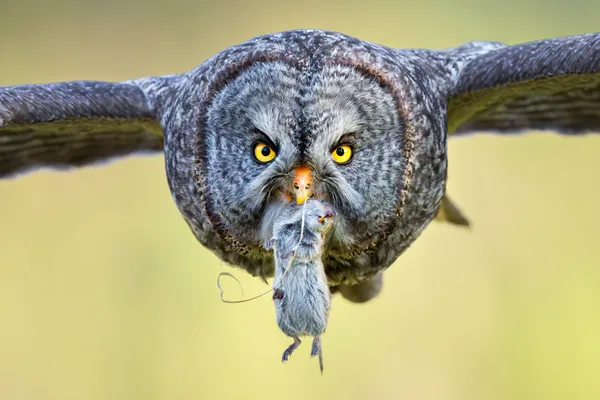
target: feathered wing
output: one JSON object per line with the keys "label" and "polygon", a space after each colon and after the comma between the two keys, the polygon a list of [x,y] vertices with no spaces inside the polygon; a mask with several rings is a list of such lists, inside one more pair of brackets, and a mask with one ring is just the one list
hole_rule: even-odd
{"label": "feathered wing", "polygon": [[500,133],[512,133],[524,130],[551,130],[566,134],[576,134],[590,132],[600,132],[600,33],[543,40],[499,48],[475,57],[461,69],[448,103],[448,133],[453,134],[465,134],[477,131],[488,131]]}
{"label": "feathered wing", "polygon": [[162,105],[154,94],[170,82],[165,78],[149,78],[128,82],[116,83],[93,81],[77,81],[47,84],[0,87],[0,178],[42,167],[62,168],[67,167],[77,167],[137,152],[161,152],[163,148],[163,131],[158,121],[161,110],[156,108]]}

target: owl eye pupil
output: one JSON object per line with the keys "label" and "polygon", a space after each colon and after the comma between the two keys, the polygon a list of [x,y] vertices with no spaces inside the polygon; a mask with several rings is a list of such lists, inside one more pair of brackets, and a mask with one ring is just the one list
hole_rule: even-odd
{"label": "owl eye pupil", "polygon": [[342,147],[338,147],[336,150],[336,154],[341,157],[344,155],[345,151]]}
{"label": "owl eye pupil", "polygon": [[276,152],[268,145],[264,143],[257,143],[254,147],[254,158],[260,163],[264,164],[269,162],[276,158]]}

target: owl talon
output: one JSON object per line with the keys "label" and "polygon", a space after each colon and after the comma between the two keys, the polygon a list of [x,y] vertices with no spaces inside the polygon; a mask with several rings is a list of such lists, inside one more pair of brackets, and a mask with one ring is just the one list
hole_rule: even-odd
{"label": "owl talon", "polygon": [[301,341],[298,337],[294,337],[294,343],[291,344],[284,352],[282,356],[282,363],[286,363],[294,351],[298,348],[301,343]]}

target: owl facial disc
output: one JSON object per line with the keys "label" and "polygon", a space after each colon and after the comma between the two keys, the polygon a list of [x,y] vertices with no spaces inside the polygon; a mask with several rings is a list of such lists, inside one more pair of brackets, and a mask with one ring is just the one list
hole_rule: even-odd
{"label": "owl facial disc", "polygon": [[204,116],[201,146],[197,154],[201,161],[206,212],[219,235],[237,246],[244,246],[244,251],[261,248],[261,243],[269,239],[277,208],[290,203],[302,204],[312,196],[330,204],[338,216],[335,229],[329,240],[327,249],[342,256],[367,247],[391,229],[396,222],[405,163],[405,152],[403,148],[404,122],[398,109],[398,103],[391,91],[371,76],[350,66],[331,64],[305,68],[278,61],[252,63],[226,80],[212,98]]}

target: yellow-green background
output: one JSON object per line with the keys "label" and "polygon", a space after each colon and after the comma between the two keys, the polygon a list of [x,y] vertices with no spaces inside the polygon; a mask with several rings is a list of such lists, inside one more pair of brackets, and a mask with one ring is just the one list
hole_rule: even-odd
{"label": "yellow-green background", "polygon": [[[367,305],[353,305],[336,297],[324,342],[325,374],[320,377],[316,361],[308,358],[309,346],[305,343],[285,366],[279,362],[282,351],[291,341],[278,330],[269,297],[239,306],[220,303],[216,282],[219,271],[235,272],[250,295],[268,286],[224,265],[196,242],[170,198],[161,156],[132,158],[68,173],[43,171],[0,183],[0,399],[416,399],[421,400],[600,399],[600,270],[599,221],[600,137],[563,138],[546,132],[507,138],[483,135],[450,140],[450,193],[474,223],[471,231],[434,223],[387,273],[382,296]],[[477,38],[516,43],[540,38],[591,32],[599,29],[600,1],[501,1],[496,2],[386,1],[355,1],[346,3],[261,1],[91,1],[3,0],[0,4],[0,85],[79,79],[123,80],[141,76],[174,73],[190,69],[221,49],[260,34],[302,27],[335,30],[391,46],[444,48]],[[231,298],[238,295],[238,288],[228,280],[226,287]]]}

